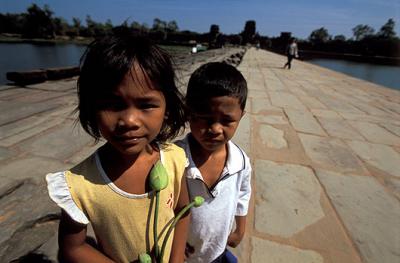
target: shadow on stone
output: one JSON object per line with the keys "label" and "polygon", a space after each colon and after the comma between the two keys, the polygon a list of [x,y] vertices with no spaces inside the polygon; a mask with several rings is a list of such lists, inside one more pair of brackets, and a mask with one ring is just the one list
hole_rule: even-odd
{"label": "shadow on stone", "polygon": [[48,258],[46,255],[40,253],[36,253],[32,252],[18,259],[9,262],[12,263],[55,263],[49,259]]}

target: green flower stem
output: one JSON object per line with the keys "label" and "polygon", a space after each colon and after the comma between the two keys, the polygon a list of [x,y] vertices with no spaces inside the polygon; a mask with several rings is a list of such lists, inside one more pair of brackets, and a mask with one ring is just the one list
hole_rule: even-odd
{"label": "green flower stem", "polygon": [[153,229],[154,243],[155,253],[155,257],[158,258],[159,254],[158,237],[157,229],[158,215],[159,207],[160,191],[156,191],[156,201],[154,217]]}
{"label": "green flower stem", "polygon": [[163,245],[162,243],[161,253],[159,258],[159,262],[162,263],[164,253],[167,242],[172,231],[179,220],[189,209],[195,205],[195,201],[192,201],[192,202],[185,206],[178,214],[174,219],[167,232],[164,238]]}

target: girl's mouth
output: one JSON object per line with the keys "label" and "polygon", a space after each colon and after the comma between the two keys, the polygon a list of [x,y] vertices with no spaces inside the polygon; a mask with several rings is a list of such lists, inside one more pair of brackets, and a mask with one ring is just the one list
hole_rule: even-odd
{"label": "girl's mouth", "polygon": [[135,144],[139,142],[145,137],[142,136],[138,137],[134,136],[136,137],[117,137],[117,139],[120,143],[127,144]]}

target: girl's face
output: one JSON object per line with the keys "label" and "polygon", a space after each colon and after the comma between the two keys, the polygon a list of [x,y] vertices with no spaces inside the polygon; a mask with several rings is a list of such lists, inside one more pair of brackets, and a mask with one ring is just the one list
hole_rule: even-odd
{"label": "girl's face", "polygon": [[109,96],[98,101],[97,123],[102,136],[119,152],[124,155],[131,156],[137,156],[146,149],[146,146],[154,140],[160,131],[163,123],[166,110],[166,102],[162,92],[153,88],[152,84],[140,67],[135,63],[130,72],[127,73],[121,83]]}

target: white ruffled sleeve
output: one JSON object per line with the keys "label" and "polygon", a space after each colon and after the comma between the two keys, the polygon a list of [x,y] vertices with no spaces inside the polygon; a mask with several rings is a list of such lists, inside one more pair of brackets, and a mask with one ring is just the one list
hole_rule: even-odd
{"label": "white ruffled sleeve", "polygon": [[65,176],[65,172],[59,172],[55,173],[50,173],[46,175],[47,186],[50,198],[71,217],[75,221],[82,224],[88,225],[89,221],[85,215],[81,210],[76,204],[72,198]]}

